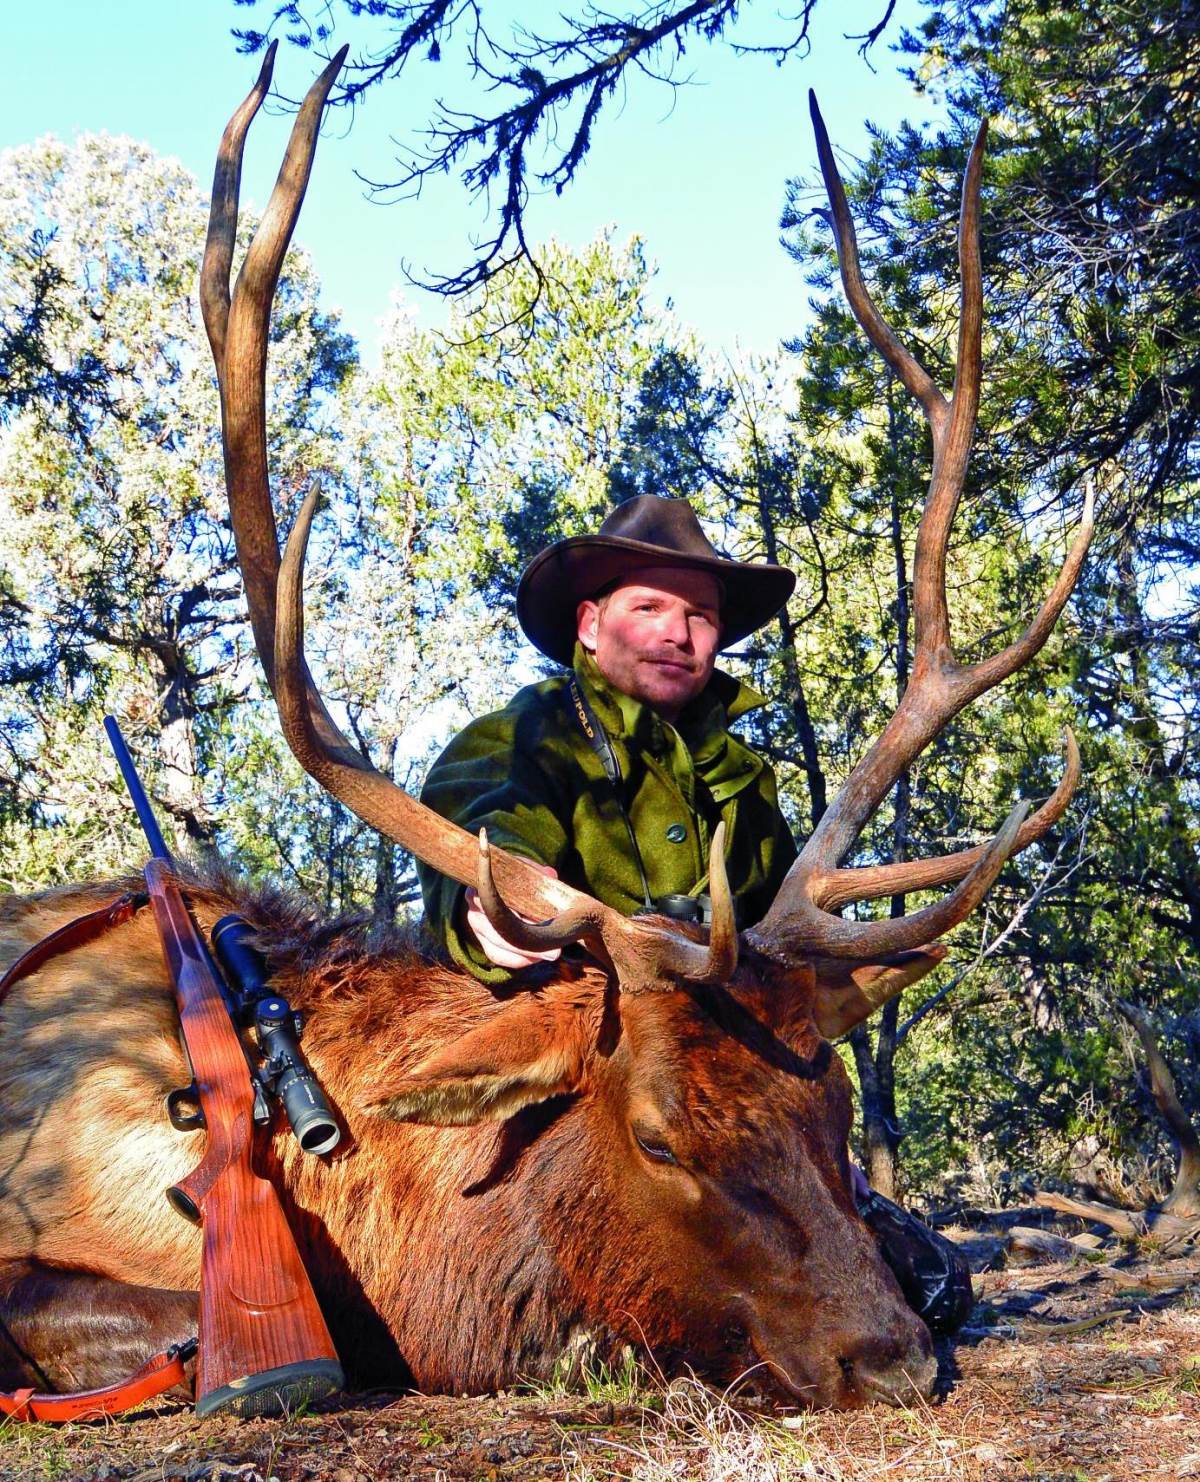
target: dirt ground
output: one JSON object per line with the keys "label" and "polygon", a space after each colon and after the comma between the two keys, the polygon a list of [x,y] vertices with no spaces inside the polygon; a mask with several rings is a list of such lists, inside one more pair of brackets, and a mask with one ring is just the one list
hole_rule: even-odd
{"label": "dirt ground", "polygon": [[[1200,1258],[1108,1250],[1093,1261],[983,1271],[975,1277],[978,1304],[963,1334],[941,1345],[941,1395],[931,1405],[909,1410],[876,1406],[848,1413],[811,1415],[714,1393],[689,1380],[663,1386],[636,1374],[600,1377],[578,1394],[547,1390],[471,1399],[374,1393],[350,1396],[305,1415],[266,1421],[198,1421],[188,1409],[167,1405],[138,1417],[64,1427],[6,1424],[0,1428],[0,1479],[129,1479],[133,1482],[277,1482],[421,1479],[427,1482],[503,1482],[515,1479],[746,1482],[789,1482],[793,1479],[953,1479],[957,1482],[1155,1482],[1200,1476]],[[976,1263],[994,1264],[997,1241],[971,1241]]]}

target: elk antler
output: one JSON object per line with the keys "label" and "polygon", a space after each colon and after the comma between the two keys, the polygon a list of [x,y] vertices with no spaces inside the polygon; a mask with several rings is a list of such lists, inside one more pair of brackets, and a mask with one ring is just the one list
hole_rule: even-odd
{"label": "elk antler", "polygon": [[[466,885],[476,879],[478,851],[473,836],[416,801],[369,763],[339,730],[321,699],[304,659],[302,589],[304,554],[319,491],[312,487],[295,521],[281,565],[270,495],[266,446],[265,377],[271,307],[278,278],[309,178],[324,104],[347,50],[343,47],[315,81],[301,105],[270,201],[249,247],[231,298],[229,280],[236,238],[241,161],[246,133],[270,85],[276,46],[272,42],[253,89],[228,124],[218,153],[207,241],[201,273],[201,301],[220,388],[226,479],[231,516],[257,650],[277,705],[285,737],[302,767],[360,818],[439,871]],[[612,964],[624,991],[658,987],[669,977],[708,981],[737,966],[731,902],[715,907],[711,949],[667,928],[661,921],[635,922],[505,851],[495,851],[496,872],[507,899],[524,915],[572,923],[571,940],[583,940],[596,955]],[[724,875],[717,859],[714,878]]]}
{"label": "elk antler", "polygon": [[[988,845],[932,861],[899,862],[857,870],[837,868],[885,796],[907,767],[964,706],[1027,663],[1044,645],[1075,584],[1092,532],[1092,496],[1086,489],[1082,522],[1056,582],[1021,637],[1000,652],[973,664],[959,664],[952,649],[945,580],[948,538],[961,495],[978,411],[981,377],[982,282],[979,243],[979,200],[986,122],[979,129],[964,178],[959,233],[961,292],[958,351],[953,392],[949,402],[879,313],[862,278],[853,223],[816,97],[810,91],[810,106],[845,292],[853,313],[878,351],[922,407],[933,437],[933,472],[916,542],[913,576],[915,651],[910,680],[898,707],[874,744],[857,764],[803,848],[764,920],[748,936],[767,954],[788,958],[816,953],[845,958],[876,956],[924,945],[960,922],[974,909],[1009,856],[1043,834],[1064,812],[1079,775],[1078,749],[1068,731],[1066,774],[1051,798],[1024,823],[1022,805]],[[847,902],[920,889],[957,880],[962,884],[942,901],[911,916],[871,922],[850,922],[830,913]]]}
{"label": "elk antler", "polygon": [[[303,550],[318,494],[313,489],[295,525],[298,551],[288,596],[278,617],[284,643],[276,644],[277,600],[281,570],[267,466],[265,383],[270,313],[276,285],[309,179],[323,106],[347,50],[343,47],[314,82],[300,108],[270,201],[249,247],[231,298],[229,279],[236,237],[241,163],[246,133],[269,88],[276,48],[272,42],[252,91],[230,119],[218,151],[207,240],[201,274],[202,308],[220,385],[226,479],[231,517],[257,651],[278,705],[285,734],[302,765],[360,817],[439,869],[468,884],[474,879],[474,840],[409,797],[373,767],[339,730],[323,703],[303,658],[299,587]],[[578,893],[541,875],[521,861],[505,855],[501,875],[519,909],[543,914],[564,909]]]}
{"label": "elk antler", "polygon": [[[275,596],[279,565],[278,542],[268,480],[265,403],[265,380],[270,311],[278,278],[308,181],[324,104],[348,49],[343,47],[311,86],[298,114],[272,195],[247,252],[231,299],[229,280],[236,238],[242,157],[246,133],[269,89],[277,46],[271,42],[254,86],[227,126],[217,155],[200,290],[202,312],[218,376],[226,482],[231,518],[255,642],[268,684],[275,690]],[[307,671],[303,684],[313,723],[324,742],[348,766],[361,768],[368,765],[330,717]]]}
{"label": "elk antler", "polygon": [[[550,921],[529,921],[511,911],[497,890],[492,874],[491,851],[485,828],[479,832],[479,862],[476,882],[481,904],[489,922],[508,943],[527,951],[543,951],[559,948],[602,930],[602,919],[595,913],[607,910],[591,897],[581,895],[578,902]],[[712,906],[712,922],[707,952],[685,938],[671,934],[670,967],[678,976],[694,982],[723,983],[731,980],[738,963],[738,944],[734,905],[724,862],[725,826],[723,819],[714,830],[710,853],[709,887]]]}

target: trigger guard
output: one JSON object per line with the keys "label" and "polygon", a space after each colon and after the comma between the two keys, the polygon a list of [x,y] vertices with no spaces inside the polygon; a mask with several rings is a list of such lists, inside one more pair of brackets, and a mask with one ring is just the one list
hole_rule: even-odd
{"label": "trigger guard", "polygon": [[[164,1100],[168,1118],[175,1129],[182,1132],[188,1132],[205,1129],[206,1125],[203,1111],[200,1105],[198,1090],[194,1082],[188,1086],[175,1089],[169,1092]],[[183,1111],[184,1107],[194,1108],[189,1111]]]}

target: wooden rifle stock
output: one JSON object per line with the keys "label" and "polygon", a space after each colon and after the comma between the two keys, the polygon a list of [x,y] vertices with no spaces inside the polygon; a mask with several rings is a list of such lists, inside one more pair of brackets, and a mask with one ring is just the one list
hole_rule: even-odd
{"label": "wooden rifle stock", "polygon": [[201,1224],[203,1232],[196,1411],[203,1416],[225,1408],[243,1415],[273,1413],[342,1388],[344,1374],[274,1187],[252,1169],[254,1097],[245,1056],[207,950],[165,859],[151,858],[145,876],[167,963],[175,985],[181,1024],[207,1132],[207,1150],[199,1166],[167,1194],[178,1211]]}

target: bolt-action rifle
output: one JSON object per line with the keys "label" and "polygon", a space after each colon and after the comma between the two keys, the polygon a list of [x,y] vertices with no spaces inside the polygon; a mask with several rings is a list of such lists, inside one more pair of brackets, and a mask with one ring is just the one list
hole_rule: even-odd
{"label": "bolt-action rifle", "polygon": [[[342,1388],[344,1374],[274,1186],[253,1171],[252,1148],[256,1101],[263,1102],[231,1015],[238,1003],[227,991],[174,878],[172,860],[115,721],[106,716],[104,724],[152,851],[144,873],[167,964],[174,982],[186,1055],[190,1063],[199,1115],[192,1123],[207,1129],[207,1150],[198,1168],[166,1192],[174,1209],[203,1228],[195,1410],[203,1416],[225,1408],[241,1415],[275,1413]],[[307,1084],[291,1059],[281,1072],[279,1054],[289,1055],[294,1043],[286,1000],[282,1010],[266,1016],[283,1041],[260,1034],[272,1078],[293,1120],[308,1107],[314,1087],[318,1104],[325,1107],[309,1071]],[[327,1136],[308,1139],[310,1151],[332,1146]]]}

